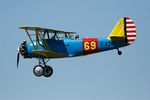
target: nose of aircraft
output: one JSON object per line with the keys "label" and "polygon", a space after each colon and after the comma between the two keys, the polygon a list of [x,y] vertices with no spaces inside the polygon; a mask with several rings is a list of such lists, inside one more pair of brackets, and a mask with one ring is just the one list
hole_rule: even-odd
{"label": "nose of aircraft", "polygon": [[24,42],[22,43],[21,44],[17,49],[18,53],[17,56],[17,69],[18,67],[19,62],[20,54],[25,58],[29,57],[28,56],[27,48],[26,43],[26,41],[22,41]]}

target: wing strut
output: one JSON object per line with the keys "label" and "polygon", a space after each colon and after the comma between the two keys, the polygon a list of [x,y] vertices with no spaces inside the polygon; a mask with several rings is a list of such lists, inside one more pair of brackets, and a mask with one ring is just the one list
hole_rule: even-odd
{"label": "wing strut", "polygon": [[29,33],[26,28],[25,30],[29,38],[35,49],[36,49],[36,47],[33,42]]}
{"label": "wing strut", "polygon": [[38,35],[41,39],[42,43],[46,49],[47,50],[49,50],[49,47],[42,34],[37,28],[36,31],[37,37]]}

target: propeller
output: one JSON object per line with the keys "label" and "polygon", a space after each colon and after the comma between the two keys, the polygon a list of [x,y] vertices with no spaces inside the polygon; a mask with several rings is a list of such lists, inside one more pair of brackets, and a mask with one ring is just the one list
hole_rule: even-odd
{"label": "propeller", "polygon": [[18,51],[17,58],[17,69],[19,64],[20,53]]}
{"label": "propeller", "polygon": [[17,55],[17,68],[18,68],[20,55],[20,45],[17,50],[18,54]]}
{"label": "propeller", "polygon": [[26,45],[26,41],[23,41],[20,46],[18,46],[17,50],[18,54],[17,55],[17,68],[18,68],[20,56],[20,53],[25,59],[28,55]]}

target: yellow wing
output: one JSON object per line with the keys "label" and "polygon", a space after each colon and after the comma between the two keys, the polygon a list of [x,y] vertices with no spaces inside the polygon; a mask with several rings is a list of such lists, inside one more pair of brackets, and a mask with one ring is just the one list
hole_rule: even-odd
{"label": "yellow wing", "polygon": [[58,53],[56,53],[50,50],[33,50],[32,53],[38,54],[43,56],[47,58],[59,58],[62,57],[60,58],[65,57],[65,55]]}
{"label": "yellow wing", "polygon": [[[38,27],[26,26],[22,26],[18,28],[23,29],[26,31],[26,32],[30,40],[34,47],[34,49],[38,50],[38,43],[39,39],[40,39],[42,43],[46,50],[50,50],[50,49],[47,42],[46,42],[44,37],[43,34],[48,33],[46,34],[53,33],[56,35],[57,34],[75,34],[75,32],[71,32],[58,30],[44,28]],[[34,44],[33,39],[32,41],[31,34],[28,32],[31,31],[35,31],[36,39],[36,44]]]}
{"label": "yellow wing", "polygon": [[63,31],[61,30],[50,29],[38,27],[28,26],[22,26],[18,28],[23,29],[34,31],[39,30],[41,32],[55,33],[59,34],[62,33],[60,34],[64,33],[71,34],[75,34],[76,32]]}

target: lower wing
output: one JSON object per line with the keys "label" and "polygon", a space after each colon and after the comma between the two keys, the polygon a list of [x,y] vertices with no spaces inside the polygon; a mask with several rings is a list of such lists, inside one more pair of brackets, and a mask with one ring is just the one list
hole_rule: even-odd
{"label": "lower wing", "polygon": [[46,50],[33,50],[32,53],[38,54],[45,57],[46,58],[61,58],[65,57],[65,55],[58,53],[52,52],[54,51]]}

